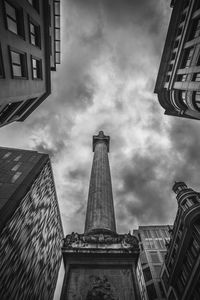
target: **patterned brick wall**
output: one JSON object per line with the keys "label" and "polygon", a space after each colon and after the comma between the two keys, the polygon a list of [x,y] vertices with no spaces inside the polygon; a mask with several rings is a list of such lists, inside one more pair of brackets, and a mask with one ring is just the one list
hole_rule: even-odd
{"label": "patterned brick wall", "polygon": [[0,234],[0,299],[4,300],[21,299],[48,300],[53,299],[54,292],[61,260],[61,245],[63,234],[52,174],[50,163],[47,163],[44,167],[39,175],[30,188],[29,192],[25,195],[17,209]]}

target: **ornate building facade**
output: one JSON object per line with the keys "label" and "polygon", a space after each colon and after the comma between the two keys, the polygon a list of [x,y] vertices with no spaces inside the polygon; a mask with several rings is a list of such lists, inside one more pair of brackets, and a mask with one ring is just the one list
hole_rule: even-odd
{"label": "ornate building facade", "polygon": [[37,300],[53,299],[53,297],[61,261],[61,244],[63,236],[63,232],[53,177],[50,161],[48,155],[35,152],[16,149],[4,148],[0,148],[0,299],[5,300],[9,299],[14,300],[39,299]]}
{"label": "ornate building facade", "polygon": [[200,299],[200,193],[188,188],[184,182],[176,182],[173,187],[173,191],[177,194],[178,209],[170,239],[164,264],[161,272],[161,276],[163,287],[166,293],[167,299],[172,300],[196,300]]}
{"label": "ornate building facade", "polygon": [[200,120],[200,0],[171,0],[171,6],[173,9],[167,35],[157,78],[155,89],[155,93],[157,93],[160,105],[165,109],[165,114],[180,117],[195,119]]}
{"label": "ornate building facade", "polygon": [[91,174],[86,217],[84,234],[73,233],[66,236],[62,250],[65,269],[65,275],[61,297],[62,300],[83,299],[89,300],[98,299],[120,299],[129,300],[140,299],[140,296],[136,272],[137,263],[139,254],[139,248],[138,239],[129,233],[127,234],[117,234],[116,230],[110,171],[108,157],[110,138],[100,131],[98,136],[93,136],[93,146],[94,156]]}
{"label": "ornate building facade", "polygon": [[51,70],[56,70],[56,65],[60,63],[60,0],[0,0],[0,127],[8,124],[14,121],[24,121],[48,96],[51,92]]}

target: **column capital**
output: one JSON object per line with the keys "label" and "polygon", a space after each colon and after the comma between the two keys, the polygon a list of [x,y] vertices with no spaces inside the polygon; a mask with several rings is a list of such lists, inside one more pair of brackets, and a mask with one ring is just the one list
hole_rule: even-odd
{"label": "column capital", "polygon": [[107,152],[109,152],[110,136],[105,136],[103,131],[99,131],[99,134],[98,135],[94,135],[93,138],[93,152],[94,152],[96,144],[99,143],[105,143],[107,147]]}

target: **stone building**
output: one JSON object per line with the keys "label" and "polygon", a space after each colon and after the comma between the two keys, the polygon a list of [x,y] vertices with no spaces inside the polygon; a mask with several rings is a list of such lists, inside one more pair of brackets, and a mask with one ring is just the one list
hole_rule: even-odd
{"label": "stone building", "polygon": [[5,125],[14,121],[24,121],[48,96],[51,92],[51,70],[56,70],[56,64],[60,63],[60,0],[0,0],[0,127]]}
{"label": "stone building", "polygon": [[5,300],[19,300],[34,299],[41,300],[53,298],[55,288],[62,256],[61,251],[61,245],[63,237],[63,232],[58,204],[50,160],[47,154],[42,154],[35,151],[29,151],[17,149],[5,148],[0,148],[0,299]]}
{"label": "stone building", "polygon": [[200,0],[171,0],[171,6],[173,9],[167,35],[155,87],[155,93],[157,93],[160,105],[164,108],[165,114],[174,116],[200,120]]}
{"label": "stone building", "polygon": [[188,188],[184,182],[176,182],[173,187],[173,191],[177,194],[178,209],[170,239],[164,264],[161,272],[161,276],[163,287],[169,300],[196,300],[200,299],[200,193]]}
{"label": "stone building", "polygon": [[100,131],[98,136],[93,136],[93,146],[94,156],[91,174],[86,217],[85,224],[85,229],[83,234],[73,233],[66,236],[62,250],[65,269],[65,275],[61,297],[62,300],[83,299],[89,300],[98,299],[120,299],[129,300],[140,299],[140,295],[136,273],[137,264],[139,253],[138,239],[129,233],[125,234],[117,234],[116,230],[110,171],[108,157],[110,138]]}

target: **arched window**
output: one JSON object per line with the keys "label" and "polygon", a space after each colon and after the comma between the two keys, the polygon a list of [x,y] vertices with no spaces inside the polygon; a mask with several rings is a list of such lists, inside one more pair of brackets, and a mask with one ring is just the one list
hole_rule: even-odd
{"label": "arched window", "polygon": [[199,111],[200,111],[200,91],[196,91],[195,93],[194,91],[193,98],[193,104],[195,108]]}

